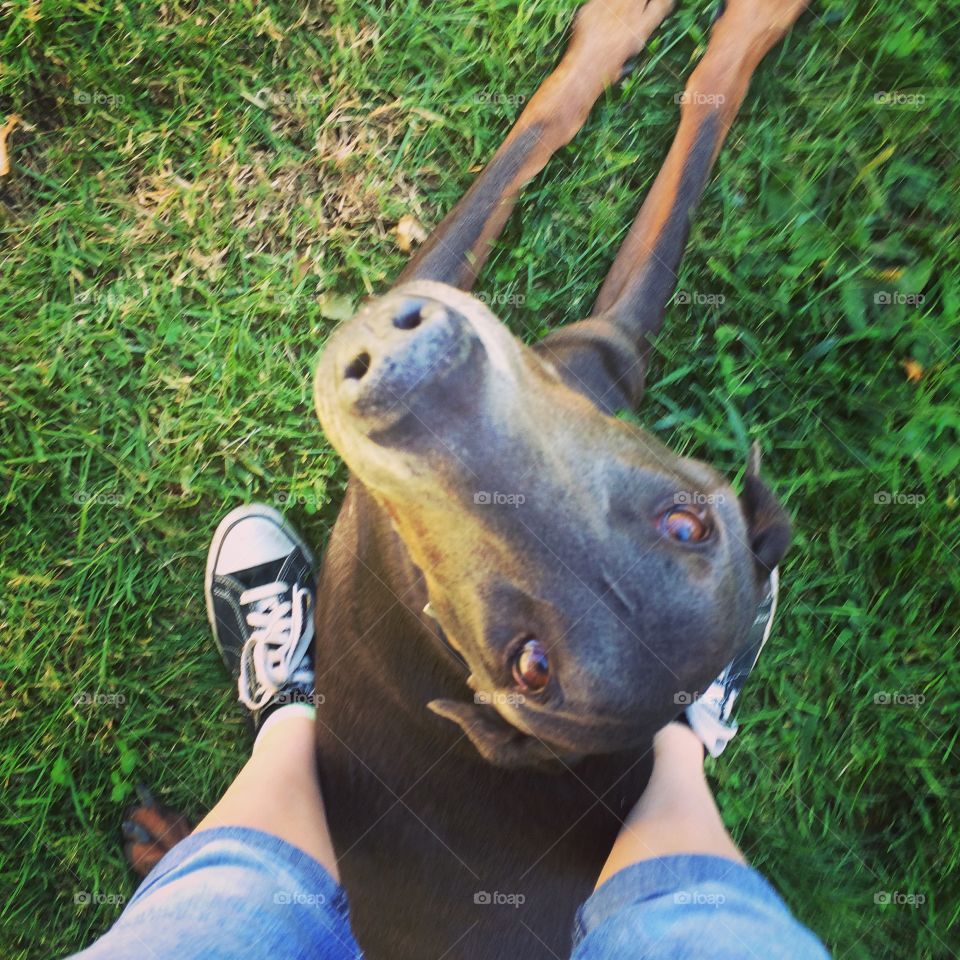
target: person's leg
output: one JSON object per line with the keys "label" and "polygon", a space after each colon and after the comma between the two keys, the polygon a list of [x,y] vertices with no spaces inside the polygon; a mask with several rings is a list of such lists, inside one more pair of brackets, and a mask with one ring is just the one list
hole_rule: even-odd
{"label": "person's leg", "polygon": [[705,854],[745,863],[744,858],[725,828],[705,777],[703,744],[687,725],[671,722],[654,738],[654,768],[645,792],[625,822],[597,882],[598,887],[613,874],[635,862],[678,854]]}
{"label": "person's leg", "polygon": [[360,956],[350,929],[346,900],[341,888],[318,781],[314,749],[313,600],[313,560],[307,547],[276,511],[256,504],[233,511],[219,525],[209,551],[206,581],[207,607],[216,645],[235,681],[239,700],[249,709],[256,737],[251,758],[198,828],[184,838],[185,822],[160,806],[145,791],[142,806],[128,815],[123,827],[129,861],[148,875],[113,928],[78,957],[94,960],[144,953],[159,958],[230,960],[268,956],[283,960],[303,957],[343,960]]}
{"label": "person's leg", "polygon": [[776,611],[780,574],[775,568],[771,573],[743,651],[727,666],[706,691],[685,709],[678,721],[667,725],[654,739],[654,769],[644,794],[625,822],[597,883],[598,887],[610,876],[632,863],[682,853],[717,856],[742,863],[746,862],[724,826],[704,774],[704,751],[718,757],[736,733],[737,725],[732,716],[734,704],[769,638]]}
{"label": "person's leg", "polygon": [[[264,831],[296,845],[319,861],[334,877],[338,876],[317,777],[314,752],[313,626],[314,569],[310,549],[278,512],[265,505],[252,504],[232,510],[219,524],[209,548],[205,582],[206,605],[216,647],[236,685],[239,702],[248,709],[256,737],[251,758],[216,805],[195,830],[226,826],[248,827]],[[183,819],[156,803],[146,790],[123,825],[128,860],[137,872],[146,875],[175,844],[191,831]]]}
{"label": "person's leg", "polygon": [[687,708],[681,721],[668,724],[654,739],[654,770],[645,792],[622,826],[593,893],[578,913],[573,960],[604,960],[640,956],[648,960],[673,960],[680,955],[729,960],[757,957],[763,960],[824,960],[827,956],[821,943],[794,919],[775,891],[746,861],[724,826],[703,772],[704,751],[718,756],[736,731],[731,709],[769,634],[776,600],[777,578],[774,571],[744,651],[727,667],[705,694]]}
{"label": "person's leg", "polygon": [[316,771],[314,719],[289,706],[274,714],[267,728],[258,735],[251,757],[219,801],[196,827],[194,834],[217,827],[236,826],[252,828],[277,836],[312,856],[339,882],[339,877]]}

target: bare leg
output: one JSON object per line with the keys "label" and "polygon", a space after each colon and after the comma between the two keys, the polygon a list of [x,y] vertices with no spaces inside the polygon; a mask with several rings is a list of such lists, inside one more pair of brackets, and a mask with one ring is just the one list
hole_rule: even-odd
{"label": "bare leg", "polygon": [[636,862],[678,854],[703,854],[721,857],[744,863],[745,859],[725,829],[703,772],[703,745],[688,726],[671,722],[654,739],[654,767],[652,776],[642,797],[625,822],[597,882],[597,887],[615,873]]}
{"label": "bare leg", "polygon": [[303,850],[323,865],[339,883],[339,876],[316,771],[315,721],[302,715],[283,717],[278,715],[275,722],[258,737],[251,757],[219,801],[196,828],[195,833],[216,827],[237,826],[255,829],[274,835]]}
{"label": "bare leg", "polygon": [[[295,529],[272,507],[254,503],[234,509],[221,520],[211,542],[205,579],[205,595],[215,643],[233,677],[239,700],[250,710],[257,733],[251,758],[194,832],[220,827],[244,827],[270,834],[295,846],[319,862],[335,879],[339,879],[316,769],[314,675],[311,649],[314,639],[311,611],[314,591],[313,557]],[[158,804],[147,791],[140,790],[140,806],[127,811],[123,826],[126,856],[134,870],[144,876],[190,829],[185,818]]]}

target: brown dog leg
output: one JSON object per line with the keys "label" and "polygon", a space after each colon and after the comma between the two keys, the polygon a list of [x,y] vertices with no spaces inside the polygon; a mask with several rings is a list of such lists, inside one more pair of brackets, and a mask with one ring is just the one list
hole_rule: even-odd
{"label": "brown dog leg", "polygon": [[673,7],[673,0],[590,0],[576,14],[570,43],[560,63],[535,94],[495,155],[455,208],[449,213],[399,277],[398,282],[427,279],[438,281],[469,290],[511,212],[521,187],[543,169],[549,158],[578,132],[602,91],[619,79],[625,63],[642,49],[648,38]]}
{"label": "brown dog leg", "polygon": [[729,0],[714,25],[704,56],[688,80],[681,102],[681,119],[673,144],[601,288],[592,318],[571,325],[546,338],[537,347],[551,359],[569,382],[589,395],[603,408],[611,410],[636,405],[642,395],[644,375],[650,348],[650,338],[661,329],[664,312],[676,282],[676,273],[686,244],[691,219],[719,151],[746,92],[752,74],[764,55],[785,35],[809,0]]}

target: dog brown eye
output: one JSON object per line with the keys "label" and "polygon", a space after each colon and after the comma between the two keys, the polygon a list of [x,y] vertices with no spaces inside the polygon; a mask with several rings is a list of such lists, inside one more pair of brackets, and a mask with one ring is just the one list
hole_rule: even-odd
{"label": "dog brown eye", "polygon": [[517,686],[523,690],[534,692],[543,689],[549,681],[550,667],[546,649],[540,641],[531,638],[520,647],[513,660],[512,673]]}
{"label": "dog brown eye", "polygon": [[709,527],[704,517],[698,513],[687,508],[675,508],[664,513],[660,521],[660,530],[663,535],[679,542],[698,542],[706,539],[710,531]]}

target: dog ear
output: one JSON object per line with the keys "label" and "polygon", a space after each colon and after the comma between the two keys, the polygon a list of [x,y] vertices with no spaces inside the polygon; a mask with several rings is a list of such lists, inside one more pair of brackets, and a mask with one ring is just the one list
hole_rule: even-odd
{"label": "dog ear", "polygon": [[525,734],[507,722],[493,707],[439,698],[426,704],[432,712],[459,725],[484,759],[497,766],[509,768],[547,766],[556,761],[556,755],[537,739]]}
{"label": "dog ear", "polygon": [[786,512],[763,481],[759,479],[760,449],[758,444],[754,443],[751,449],[744,478],[744,490],[740,497],[741,506],[747,523],[750,547],[755,559],[759,575],[765,579],[773,568],[777,566],[788,549],[791,539],[791,522]]}
{"label": "dog ear", "polygon": [[593,317],[560,327],[533,345],[533,349],[552,365],[566,385],[587,397],[603,412],[612,415],[621,410],[636,408],[643,395],[648,344],[640,352],[626,335],[605,317]]}

